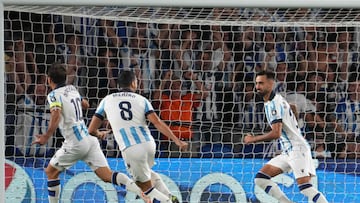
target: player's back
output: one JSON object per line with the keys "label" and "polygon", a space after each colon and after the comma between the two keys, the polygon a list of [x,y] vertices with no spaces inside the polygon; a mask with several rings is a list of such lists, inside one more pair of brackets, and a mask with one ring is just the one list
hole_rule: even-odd
{"label": "player's back", "polygon": [[146,121],[146,115],[153,112],[153,108],[149,101],[144,97],[138,94],[132,92],[122,91],[124,92],[114,93],[105,97],[101,102],[98,108],[96,113],[102,115],[106,114],[106,116],[110,123],[115,137],[119,145],[120,151],[132,145],[141,143],[149,141],[153,141],[153,137],[152,137]]}
{"label": "player's back", "polygon": [[50,105],[50,108],[60,107],[62,112],[61,115],[62,116],[59,124],[59,128],[67,143],[68,142],[76,142],[81,141],[83,137],[88,136],[88,132],[83,119],[83,115],[81,103],[81,97],[77,89],[72,85],[66,85],[68,86],[63,86],[55,89],[49,93],[48,97],[48,101]]}

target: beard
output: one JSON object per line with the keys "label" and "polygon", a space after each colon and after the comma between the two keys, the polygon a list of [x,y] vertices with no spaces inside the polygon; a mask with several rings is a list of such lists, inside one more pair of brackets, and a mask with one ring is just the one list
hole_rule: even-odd
{"label": "beard", "polygon": [[269,92],[265,90],[262,91],[256,90],[256,94],[262,97],[263,97]]}

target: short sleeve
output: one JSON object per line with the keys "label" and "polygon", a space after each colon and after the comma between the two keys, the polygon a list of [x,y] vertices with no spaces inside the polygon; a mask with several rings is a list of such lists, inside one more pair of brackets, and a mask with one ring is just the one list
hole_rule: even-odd
{"label": "short sleeve", "polygon": [[146,116],[155,111],[154,110],[154,109],[152,105],[149,101],[149,100],[145,98],[144,101],[145,99],[145,112],[144,112]]}
{"label": "short sleeve", "polygon": [[269,123],[273,124],[275,123],[282,122],[282,121],[284,114],[284,106],[286,104],[282,102],[277,100],[273,100],[267,107],[267,112],[269,120]]}
{"label": "short sleeve", "polygon": [[62,104],[61,95],[57,95],[53,90],[47,97],[48,102],[49,104],[49,108],[52,109],[62,109]]}
{"label": "short sleeve", "polygon": [[105,109],[104,111],[105,104],[105,100],[106,96],[104,99],[102,99],[95,112],[95,116],[103,120],[105,116]]}

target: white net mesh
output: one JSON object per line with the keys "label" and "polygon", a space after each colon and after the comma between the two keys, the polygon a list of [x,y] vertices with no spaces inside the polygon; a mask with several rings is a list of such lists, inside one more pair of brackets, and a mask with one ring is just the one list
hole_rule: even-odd
{"label": "white net mesh", "polygon": [[[168,123],[175,134],[191,143],[191,151],[180,155],[185,159],[176,159],[180,156],[176,147],[168,143],[154,128],[153,135],[158,141],[159,170],[175,181],[184,202],[245,202],[268,201],[267,197],[254,193],[253,177],[266,160],[278,153],[277,142],[246,145],[241,142],[243,133],[251,132],[255,134],[268,131],[262,102],[254,92],[254,73],[264,69],[275,71],[277,82],[275,91],[285,96],[290,103],[296,104],[299,118],[299,124],[312,147],[314,157],[320,158],[319,175],[316,185],[327,195],[330,202],[360,202],[358,195],[360,188],[356,184],[356,178],[359,173],[357,162],[360,150],[358,145],[359,125],[359,85],[358,49],[360,40],[359,29],[359,9],[330,9],[184,8],[87,7],[43,6],[14,6],[6,5],[5,10],[6,111],[6,156],[28,170],[32,180],[41,180],[42,184],[34,184],[35,190],[42,190],[46,182],[45,176],[32,170],[37,167],[44,167],[47,160],[61,144],[62,139],[59,132],[45,147],[31,145],[34,135],[45,131],[49,122],[45,98],[48,91],[45,74],[47,67],[55,61],[66,63],[68,68],[68,83],[76,85],[84,97],[88,98],[91,106],[85,115],[88,122],[101,99],[107,94],[117,91],[116,84],[117,76],[120,70],[130,68],[135,71],[139,79],[139,92],[150,100],[161,118]],[[113,137],[109,136],[106,141],[101,142],[104,153],[108,156],[111,168],[123,167],[117,161],[120,155]],[[306,202],[294,185],[292,176],[283,175],[278,181],[283,184],[286,194],[296,202]],[[74,190],[72,201],[88,201],[86,190],[94,189],[90,186],[83,186]],[[195,183],[209,173],[213,177],[205,180],[210,185],[195,193],[200,186]],[[94,195],[95,202],[109,201],[110,194],[98,192]],[[39,191],[36,195],[36,202],[46,202],[47,194]],[[82,165],[69,171],[70,176],[88,169]],[[18,198],[16,194],[7,192],[7,199]],[[213,172],[226,173],[234,178],[219,176]],[[348,160],[346,166],[335,159]],[[120,192],[116,198],[121,198],[125,194]],[[182,173],[181,178],[175,178],[177,173]],[[200,173],[199,177],[191,177],[195,173]],[[346,175],[339,177],[338,170]]]}

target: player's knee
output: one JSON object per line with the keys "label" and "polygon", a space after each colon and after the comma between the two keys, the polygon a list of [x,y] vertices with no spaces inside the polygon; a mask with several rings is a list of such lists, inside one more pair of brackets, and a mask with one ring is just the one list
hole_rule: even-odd
{"label": "player's knee", "polygon": [[304,183],[306,184],[302,184],[298,186],[301,193],[304,194],[304,190],[312,187],[312,184],[310,183]]}
{"label": "player's knee", "polygon": [[258,172],[255,177],[255,181],[254,179],[255,184],[261,188],[265,188],[268,184],[267,183],[271,178],[270,176],[264,173],[260,172]]}
{"label": "player's knee", "polygon": [[317,194],[315,193],[319,192],[315,189],[311,183],[306,183],[299,185],[299,187],[300,193],[306,196],[313,196]]}

